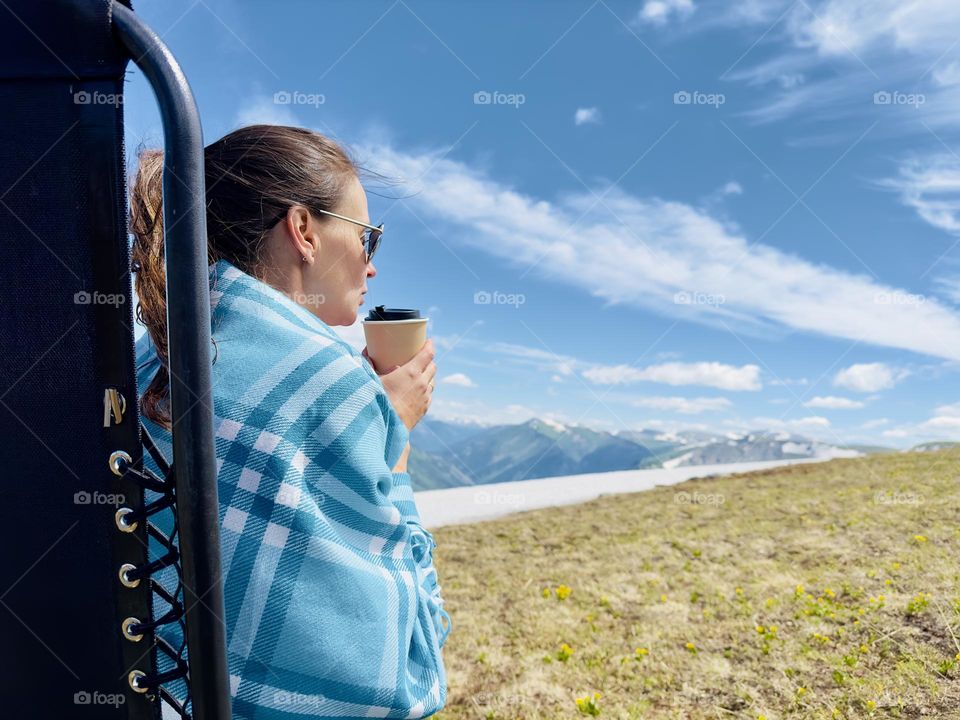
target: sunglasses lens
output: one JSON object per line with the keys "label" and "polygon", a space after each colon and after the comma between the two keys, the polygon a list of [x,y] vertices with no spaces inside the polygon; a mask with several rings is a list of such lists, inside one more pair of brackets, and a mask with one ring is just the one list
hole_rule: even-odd
{"label": "sunglasses lens", "polygon": [[370,231],[368,235],[367,248],[367,257],[369,262],[378,248],[382,234],[382,230],[376,229]]}

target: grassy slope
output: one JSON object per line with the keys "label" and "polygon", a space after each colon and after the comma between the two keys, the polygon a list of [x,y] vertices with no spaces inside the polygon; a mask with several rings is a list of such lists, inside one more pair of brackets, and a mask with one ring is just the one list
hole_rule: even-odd
{"label": "grassy slope", "polygon": [[[436,718],[567,718],[581,716],[575,699],[599,691],[600,718],[960,718],[960,581],[960,451],[885,455],[688,482],[643,493],[603,497],[587,504],[533,511],[486,523],[436,529],[436,563],[454,627],[444,650],[450,688],[446,707]],[[555,589],[564,584],[573,591],[560,600]],[[562,642],[573,652],[565,662]]]}

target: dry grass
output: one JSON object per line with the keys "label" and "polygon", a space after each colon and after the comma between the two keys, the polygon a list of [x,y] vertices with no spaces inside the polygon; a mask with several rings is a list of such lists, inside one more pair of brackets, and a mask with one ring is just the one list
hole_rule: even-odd
{"label": "dry grass", "polygon": [[436,561],[446,603],[455,624],[444,651],[449,683],[448,702],[436,718],[570,718],[599,713],[600,718],[960,718],[960,450],[927,454],[894,454],[692,481],[648,492],[604,497],[586,504],[533,511],[486,523],[436,529]]}

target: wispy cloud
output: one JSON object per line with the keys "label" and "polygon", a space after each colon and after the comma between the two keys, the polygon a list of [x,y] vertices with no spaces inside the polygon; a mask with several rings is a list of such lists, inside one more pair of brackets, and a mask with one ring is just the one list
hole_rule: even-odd
{"label": "wispy cloud", "polygon": [[[794,419],[789,419],[765,417],[755,417],[751,422],[752,426],[756,428],[766,429],[791,430],[798,432],[807,432],[815,430],[823,430],[831,427],[830,419],[820,416],[807,416]],[[831,436],[831,439],[835,441],[835,437]]]}
{"label": "wispy cloud", "polygon": [[695,415],[710,411],[718,411],[728,409],[732,404],[727,398],[719,397],[701,397],[689,398],[674,396],[665,397],[661,396],[638,398],[631,401],[632,404],[638,407],[658,409],[684,414]]}
{"label": "wispy cloud", "polygon": [[625,365],[597,366],[584,371],[583,375],[593,383],[607,385],[631,384],[643,381],[662,383],[675,386],[684,385],[697,385],[735,391],[756,391],[761,389],[760,368],[752,364],[737,366],[716,362],[669,362],[639,368]]}
{"label": "wispy cloud", "polygon": [[[770,122],[801,113],[821,121],[857,114],[884,112],[885,132],[926,133],[916,119],[920,118],[933,126],[958,127],[960,106],[957,59],[956,28],[960,23],[960,5],[952,0],[775,0],[752,3],[754,12],[744,12],[741,3],[718,4],[702,14],[701,30],[717,25],[748,27],[760,34],[757,41],[723,75],[726,79],[745,82],[753,86],[770,86],[770,91],[757,94],[758,102],[746,115],[757,122]],[[894,101],[877,103],[874,92],[894,94]],[[920,102],[898,102],[897,97],[921,95]]]}
{"label": "wispy cloud", "polygon": [[259,124],[269,124],[297,126],[301,124],[294,113],[288,105],[278,104],[272,96],[255,95],[250,102],[244,104],[234,118],[234,126],[241,126]]}
{"label": "wispy cloud", "polygon": [[[906,291],[868,277],[807,260],[761,243],[751,243],[737,228],[689,204],[652,197],[638,197],[613,188],[600,187],[552,201],[528,195],[488,177],[483,172],[444,156],[444,150],[407,154],[385,144],[361,148],[361,156],[376,159],[377,168],[396,178],[418,178],[415,195],[406,201],[446,237],[489,253],[521,269],[581,289],[612,304],[634,305],[681,319],[766,334],[785,328],[912,351],[942,358],[960,359],[960,317],[954,309],[932,300],[921,303],[891,303],[888,298],[911,295]],[[722,298],[722,302],[692,302],[697,297]],[[602,237],[606,252],[596,252]]]}
{"label": "wispy cloud", "polygon": [[651,25],[662,26],[672,19],[682,20],[691,16],[696,8],[692,0],[647,0],[642,6],[635,19],[635,25]]}
{"label": "wispy cloud", "polygon": [[863,408],[865,404],[861,401],[841,397],[831,396],[816,396],[803,403],[803,407],[812,408],[837,409],[854,409]]}
{"label": "wispy cloud", "polygon": [[952,234],[960,234],[960,157],[944,154],[921,158],[912,158],[901,164],[899,177],[881,181],[881,185],[897,190],[903,203],[915,210],[922,219],[933,226]]}
{"label": "wispy cloud", "polygon": [[960,305],[960,276],[952,275],[945,275],[936,278],[935,283],[936,287],[940,294],[948,299],[955,304]]}

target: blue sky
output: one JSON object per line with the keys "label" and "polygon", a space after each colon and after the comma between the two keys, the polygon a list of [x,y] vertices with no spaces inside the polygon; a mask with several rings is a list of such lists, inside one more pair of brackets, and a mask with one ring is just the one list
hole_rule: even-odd
{"label": "blue sky", "polygon": [[[960,232],[960,5],[944,0],[755,0],[737,3],[682,0],[547,2],[229,2],[222,0],[143,0],[136,9],[162,36],[183,65],[198,99],[207,143],[244,123],[273,122],[311,127],[346,144],[363,164],[401,183],[389,188],[368,187],[371,219],[387,226],[366,302],[425,310],[438,345],[439,378],[431,416],[515,423],[534,416],[610,430],[631,428],[784,429],[835,443],[866,442],[900,446],[960,435],[960,399],[955,394],[960,346]],[[128,150],[161,144],[158,116],[146,80],[132,68],[125,102]],[[362,345],[357,324],[343,335]]]}

